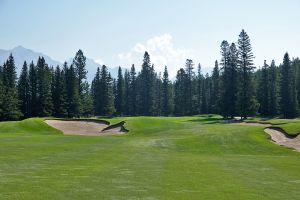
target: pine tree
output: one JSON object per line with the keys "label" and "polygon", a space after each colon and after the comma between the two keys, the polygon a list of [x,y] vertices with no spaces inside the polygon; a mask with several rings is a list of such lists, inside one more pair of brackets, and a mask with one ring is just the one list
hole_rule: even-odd
{"label": "pine tree", "polygon": [[156,97],[158,94],[157,88],[161,87],[157,85],[161,84],[157,82],[160,81],[158,76],[154,69],[154,65],[152,63],[150,70],[150,78],[149,76],[150,84],[149,93],[150,99],[149,104],[150,102],[149,109],[149,115],[158,115],[159,111],[159,105],[160,99],[157,99]]}
{"label": "pine tree", "polygon": [[201,87],[202,85],[201,93],[202,91],[201,98],[201,109],[202,113],[206,113],[205,114],[209,113],[209,85],[208,74],[206,74],[204,78],[202,80]]}
{"label": "pine tree", "polygon": [[294,72],[292,67],[291,66],[291,62],[288,53],[285,53],[283,61],[283,65],[281,67],[281,79],[280,86],[281,106],[281,111],[283,114],[284,118],[292,118],[297,116],[298,112],[297,94],[295,80]]}
{"label": "pine tree", "polygon": [[97,70],[96,76],[94,79],[92,89],[93,87],[93,93],[92,91],[94,102],[95,110],[95,114],[98,115],[112,115],[115,111],[114,103],[113,84],[113,80],[111,77],[110,73],[108,73],[107,68],[104,64],[101,69],[102,70]]}
{"label": "pine tree", "polygon": [[[88,83],[87,84],[86,77],[87,73],[86,66],[86,58],[83,53],[82,50],[79,49],[76,54],[73,60],[73,64],[76,75],[77,80],[78,84],[78,92],[80,100],[79,116],[80,115],[81,115],[83,111],[84,110],[88,110],[89,105],[83,100],[85,100],[89,99],[86,87]],[[83,107],[88,106],[85,108]]]}
{"label": "pine tree", "polygon": [[83,53],[82,50],[79,49],[76,54],[73,60],[73,65],[75,69],[77,80],[78,78],[78,83],[79,95],[82,96],[84,90],[86,79],[87,71],[85,67],[86,67],[86,58]]}
{"label": "pine tree", "polygon": [[0,120],[4,119],[3,118],[3,114],[4,110],[3,111],[4,101],[4,92],[3,77],[3,68],[4,67],[0,66]]}
{"label": "pine tree", "polygon": [[129,113],[129,103],[130,95],[129,97],[130,93],[130,74],[128,70],[126,68],[124,75],[124,114],[128,115]]}
{"label": "pine tree", "polygon": [[25,61],[23,65],[22,69],[18,82],[18,87],[17,85],[18,93],[18,97],[20,109],[25,119],[26,118],[30,116],[30,101],[29,80],[28,69],[26,61]]}
{"label": "pine tree", "polygon": [[157,116],[161,116],[162,112],[162,81],[161,74],[160,72],[157,76],[156,72],[153,77],[154,86],[153,89],[153,98],[151,110],[151,115]]}
{"label": "pine tree", "polygon": [[53,104],[53,115],[57,117],[67,117],[67,101],[66,103],[67,98],[65,80],[65,74],[64,70],[60,70],[60,68],[58,65],[54,73],[52,94]]}
{"label": "pine tree", "polygon": [[213,88],[212,79],[207,72],[207,77],[206,79],[208,87],[207,88],[207,93],[206,91],[207,95],[206,94],[207,98],[207,112],[208,114],[212,113],[212,103],[211,105],[212,99],[212,92]]}
{"label": "pine tree", "polygon": [[92,82],[92,87],[91,87],[93,99],[94,115],[101,115],[102,109],[102,104],[103,106],[101,94],[102,94],[102,89],[100,81],[100,69],[98,66],[96,74]]}
{"label": "pine tree", "polygon": [[177,73],[176,80],[174,84],[174,106],[175,106],[174,110],[174,114],[177,115],[182,116],[187,114],[186,105],[187,107],[186,100],[186,90],[185,86],[186,84],[187,76],[184,69],[181,68]]}
{"label": "pine tree", "polygon": [[136,93],[137,95],[136,88],[136,76],[135,67],[133,64],[130,71],[129,86],[129,90],[128,94],[129,98],[128,99],[128,103],[129,115],[136,115]]}
{"label": "pine tree", "polygon": [[252,75],[253,71],[255,68],[253,65],[253,59],[254,57],[252,52],[252,48],[250,43],[250,39],[246,32],[242,30],[239,36],[238,43],[238,62],[240,77],[240,81],[241,83],[239,87],[238,100],[239,109],[241,118],[246,119],[249,115],[254,114],[256,113],[258,105],[255,98],[253,79]]}
{"label": "pine tree", "polygon": [[141,71],[137,79],[137,86],[138,84],[137,91],[137,98],[136,105],[137,113],[141,115],[150,115],[151,113],[151,109],[153,98],[153,79],[152,68],[150,58],[148,52],[145,52]]}
{"label": "pine tree", "polygon": [[202,85],[204,77],[203,76],[201,70],[201,65],[199,62],[198,66],[198,70],[196,82],[196,94],[197,102],[195,103],[196,107],[195,110],[197,110],[197,114],[202,114],[202,91],[203,87]]}
{"label": "pine tree", "polygon": [[29,101],[30,99],[29,105],[30,109],[29,112],[29,116],[32,117],[38,116],[38,111],[37,107],[38,101],[38,95],[37,78],[37,74],[36,67],[32,61],[29,67]]}
{"label": "pine tree", "polygon": [[211,98],[211,105],[212,109],[211,112],[214,113],[219,113],[219,109],[220,87],[220,74],[219,70],[218,61],[215,61],[215,66],[212,73],[211,80],[212,78],[211,85],[212,83]]}
{"label": "pine tree", "polygon": [[4,92],[3,77],[3,68],[4,67],[0,66],[0,120],[1,120],[3,116],[3,112],[4,110],[3,111],[4,101]]}
{"label": "pine tree", "polygon": [[295,76],[296,76],[296,85],[297,95],[298,105],[300,105],[300,59],[298,58],[294,59],[293,58],[292,64]]}
{"label": "pine tree", "polygon": [[100,78],[99,87],[101,88],[100,101],[101,102],[100,109],[100,115],[107,115],[106,110],[105,112],[104,108],[107,107],[108,91],[108,87],[107,83],[108,75],[107,67],[104,65],[103,65],[100,72]]}
{"label": "pine tree", "polygon": [[293,67],[291,72],[292,74],[291,78],[292,76],[291,88],[292,86],[291,91],[292,91],[291,94],[292,94],[291,101],[291,115],[293,118],[298,116],[299,112],[298,96],[297,92],[296,81],[296,77],[294,71]]}
{"label": "pine tree", "polygon": [[193,97],[192,88],[192,82],[194,78],[193,65],[194,65],[192,60],[187,58],[185,66],[186,78],[186,83],[185,88],[186,88],[185,92],[186,98],[186,102],[187,114],[192,114],[193,112],[192,107],[193,109],[192,102],[192,95]]}
{"label": "pine tree", "polygon": [[60,101],[59,97],[60,93],[60,76],[61,74],[59,66],[57,66],[52,76],[52,84],[51,88],[53,109],[53,116],[58,117],[59,117],[58,114],[59,113]]}
{"label": "pine tree", "polygon": [[233,42],[230,47],[227,41],[223,41],[221,44],[221,53],[222,57],[220,65],[221,64],[222,65],[221,70],[221,83],[222,89],[220,92],[220,112],[223,116],[225,118],[229,118],[227,117],[233,118],[236,114],[237,95],[238,79],[237,74],[238,76],[237,67],[237,50],[235,45]]}
{"label": "pine tree", "polygon": [[167,116],[170,114],[171,114],[170,111],[171,110],[170,105],[170,86],[169,88],[170,83],[168,73],[167,67],[166,65],[164,71],[163,75],[162,90],[162,115]]}
{"label": "pine tree", "polygon": [[51,71],[47,64],[46,65],[45,60],[42,56],[38,58],[36,71],[37,75],[37,95],[38,99],[36,107],[37,107],[38,116],[51,116],[53,107],[52,103],[51,86]]}
{"label": "pine tree", "polygon": [[278,70],[275,64],[275,62],[273,59],[269,68],[269,85],[268,83],[269,89],[269,112],[270,116],[274,116],[278,114],[279,104],[278,80]]}
{"label": "pine tree", "polygon": [[119,67],[118,72],[117,88],[115,102],[116,112],[118,115],[122,115],[124,111],[124,81],[121,67]]}
{"label": "pine tree", "polygon": [[[229,47],[229,43],[225,40],[221,43],[220,47],[221,49],[220,54],[221,52],[221,63],[220,63],[222,66],[220,70],[221,70],[221,83],[222,89],[220,93],[220,112],[223,116],[224,118],[228,118],[231,114],[231,112],[228,106],[230,102],[229,91],[230,91],[229,80],[230,76],[229,69],[229,54],[230,50]],[[232,102],[230,103],[234,103],[236,102]]]}
{"label": "pine tree", "polygon": [[269,80],[268,73],[269,67],[266,62],[266,60],[265,59],[264,64],[260,72],[260,75],[258,89],[258,101],[260,105],[259,111],[262,116],[269,116],[269,102],[270,98],[269,93]]}
{"label": "pine tree", "polygon": [[87,83],[89,82],[84,82],[83,87],[81,103],[82,104],[81,109],[81,115],[83,115],[85,117],[90,117],[92,115],[93,111],[93,100],[89,84]]}
{"label": "pine tree", "polygon": [[175,99],[174,101],[175,96],[175,92],[174,89],[175,91],[174,83],[170,81],[169,90],[169,96],[170,94],[169,102],[169,106],[170,110],[169,111],[170,115],[173,115],[174,114],[175,104]]}
{"label": "pine tree", "polygon": [[18,98],[16,84],[16,69],[13,57],[11,53],[8,59],[5,63],[3,67],[2,77],[3,87],[3,92],[2,113],[2,117],[1,115],[2,120],[15,120],[19,119],[22,115],[23,114],[19,111]]}
{"label": "pine tree", "polygon": [[104,95],[106,98],[104,100],[103,114],[106,115],[112,115],[115,111],[114,98],[113,91],[112,80],[113,80],[109,72],[108,75],[106,78],[106,87],[105,85],[106,90],[106,94]]}
{"label": "pine tree", "polygon": [[67,97],[68,107],[67,105],[68,116],[69,118],[78,117],[79,117],[81,112],[80,109],[80,99],[78,85],[78,80],[76,74],[76,72],[73,65],[72,65],[68,68],[67,64],[65,61],[64,66],[65,76],[67,93]]}
{"label": "pine tree", "polygon": [[117,90],[117,84],[118,86],[116,78],[113,78],[112,81],[113,92],[114,98],[114,103],[116,106],[116,102]]}
{"label": "pine tree", "polygon": [[17,77],[15,64],[14,59],[11,53],[10,55],[3,67],[3,82],[4,86],[11,88],[15,88],[16,84]]}

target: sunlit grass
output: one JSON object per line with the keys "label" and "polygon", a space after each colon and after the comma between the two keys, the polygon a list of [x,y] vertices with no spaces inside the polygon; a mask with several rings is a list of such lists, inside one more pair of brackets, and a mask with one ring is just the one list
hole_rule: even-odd
{"label": "sunlit grass", "polygon": [[[254,199],[298,199],[300,194],[299,188],[300,184],[300,154],[284,147],[271,143],[268,135],[264,133],[263,127],[243,126],[221,123],[219,116],[195,116],[191,117],[123,117],[107,119],[113,123],[126,120],[125,127],[131,131],[124,135],[97,137],[67,136],[48,126],[39,118],[25,120],[21,122],[0,122],[0,199],[126,199]],[[286,126],[293,123],[287,122]]]}

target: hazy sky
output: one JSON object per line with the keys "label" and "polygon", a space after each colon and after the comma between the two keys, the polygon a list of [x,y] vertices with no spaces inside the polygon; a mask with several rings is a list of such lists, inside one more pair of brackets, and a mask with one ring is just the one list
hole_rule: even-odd
{"label": "hazy sky", "polygon": [[178,68],[183,66],[186,58],[192,58],[195,63],[201,63],[203,68],[212,68],[216,59],[220,60],[219,46],[222,40],[228,40],[228,42],[236,42],[240,31],[244,28],[249,35],[252,43],[256,66],[262,65],[265,58],[269,63],[272,58],[278,63],[282,61],[283,54],[288,51],[291,57],[300,56],[300,0],[251,0],[247,1],[235,0],[187,0],[183,1],[177,0],[94,0],[0,0],[0,49],[10,49],[18,45],[44,53],[57,60],[62,61],[74,56],[75,52],[80,48],[84,51],[85,55],[109,66],[114,67],[120,65],[127,67],[134,62],[138,67],[141,63],[143,52],[148,50],[156,69],[161,70],[166,64],[173,76]]}

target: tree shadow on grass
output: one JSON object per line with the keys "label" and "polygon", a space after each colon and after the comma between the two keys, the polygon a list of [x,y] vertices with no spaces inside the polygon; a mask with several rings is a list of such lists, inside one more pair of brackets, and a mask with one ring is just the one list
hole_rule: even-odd
{"label": "tree shadow on grass", "polygon": [[[280,122],[270,121],[271,120],[275,119],[273,118],[261,118],[263,119],[255,120],[250,120],[246,122],[250,122],[257,123],[266,124],[279,125],[283,125],[288,123],[289,122],[278,121]],[[284,120],[282,119],[277,119],[280,120]]]}
{"label": "tree shadow on grass", "polygon": [[215,116],[209,116],[207,117],[200,117],[196,119],[188,120],[190,122],[197,122],[203,124],[218,124],[222,123],[222,118]]}

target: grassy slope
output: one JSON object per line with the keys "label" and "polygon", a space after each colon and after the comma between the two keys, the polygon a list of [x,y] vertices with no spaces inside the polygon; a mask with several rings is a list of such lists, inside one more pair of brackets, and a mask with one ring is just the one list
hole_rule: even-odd
{"label": "grassy slope", "polygon": [[300,154],[271,143],[261,127],[230,125],[219,124],[217,118],[197,117],[180,117],[176,118],[150,117],[134,117],[130,118],[113,118],[111,123],[126,119],[126,126],[130,131],[128,135],[100,137],[66,136],[44,124],[41,119],[31,119],[20,122],[10,122],[0,123],[0,199],[125,199],[290,199],[299,199],[300,175],[299,171],[300,161]]}
{"label": "grassy slope", "polygon": [[253,118],[255,119],[248,120],[246,121],[264,123],[268,123],[272,124],[275,127],[279,127],[283,129],[286,133],[293,136],[294,135],[298,135],[300,132],[300,120],[299,118],[295,119],[270,119],[264,120],[260,118]]}

